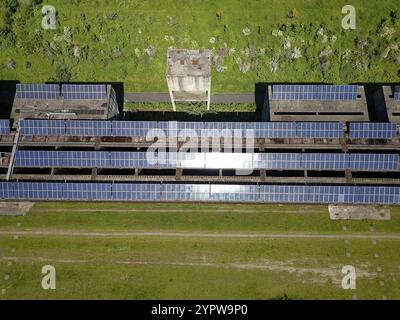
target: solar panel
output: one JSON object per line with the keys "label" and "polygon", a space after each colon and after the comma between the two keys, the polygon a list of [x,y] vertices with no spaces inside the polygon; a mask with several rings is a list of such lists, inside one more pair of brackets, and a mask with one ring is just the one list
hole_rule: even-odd
{"label": "solar panel", "polygon": [[16,199],[44,200],[62,200],[62,190],[63,184],[61,183],[32,182],[28,183],[24,182],[19,182],[14,184],[14,195]]}
{"label": "solar panel", "polygon": [[61,136],[65,135],[66,130],[65,125],[65,120],[26,120],[22,119],[19,121],[20,131],[20,135],[33,136]]}
{"label": "solar panel", "polygon": [[350,164],[349,166],[351,170],[358,171],[391,171],[398,170],[399,156],[396,154],[350,154]]}
{"label": "solar panel", "polygon": [[301,168],[308,170],[344,170],[348,169],[349,163],[349,156],[345,154],[332,154],[310,153],[305,153],[307,154],[302,154],[301,159]]}
{"label": "solar panel", "polygon": [[212,184],[210,187],[210,201],[235,202],[254,202],[259,201],[259,187],[256,185],[218,185]]}
{"label": "solar panel", "polygon": [[16,99],[27,99],[48,100],[60,99],[60,89],[59,85],[55,84],[16,84]]}
{"label": "solar panel", "polygon": [[101,183],[65,183],[63,186],[63,195],[65,199],[70,200],[90,200],[97,201],[95,200],[101,201],[112,200],[111,189],[111,184]]}
{"label": "solar panel", "polygon": [[311,202],[310,200],[308,188],[307,186],[284,186],[264,185],[260,185],[260,201],[263,202],[272,203],[276,202],[281,203],[304,203]]}
{"label": "solar panel", "polygon": [[12,182],[0,182],[0,199],[15,199],[15,195],[14,191],[13,184]]}
{"label": "solar panel", "polygon": [[112,200],[117,201],[160,201],[161,197],[161,184],[112,184]]}
{"label": "solar panel", "polygon": [[67,120],[66,123],[66,135],[71,136],[112,136],[111,123],[110,121],[83,120]]}
{"label": "solar panel", "polygon": [[112,121],[112,136],[137,137],[145,137],[149,134],[157,135],[161,137],[164,136],[166,137],[168,133],[160,128],[158,122],[154,121]]}
{"label": "solar panel", "polygon": [[301,122],[297,124],[297,137],[302,138],[329,138],[333,139],[335,138],[339,139],[344,137],[344,127],[343,123],[335,122],[325,122],[321,123],[317,122]]}
{"label": "solar panel", "polygon": [[152,183],[124,184],[92,183],[57,183],[35,182],[0,182],[0,199],[32,200],[63,200],[118,201],[207,201],[285,203],[335,203],[358,204],[400,204],[400,187],[372,186],[312,186],[290,185],[230,185],[186,184],[156,184]]}
{"label": "solar panel", "polygon": [[296,138],[297,134],[296,123],[294,122],[259,122],[255,124],[255,138]]}
{"label": "solar panel", "polygon": [[359,139],[357,138],[364,139],[393,139],[397,137],[397,125],[394,123],[350,123],[349,134],[350,138]]}
{"label": "solar panel", "polygon": [[253,154],[253,168],[256,169],[282,170],[286,169],[291,170],[301,169],[301,154],[289,153],[262,153],[258,154]]}
{"label": "solar panel", "polygon": [[395,187],[372,187],[367,186],[359,188],[358,192],[359,192],[358,200],[360,203],[371,204],[369,203],[382,204],[394,204],[399,203],[399,194],[400,196],[399,188]]}
{"label": "solar panel", "polygon": [[400,86],[395,86],[394,89],[394,100],[399,101],[400,101]]}
{"label": "solar panel", "polygon": [[6,119],[0,119],[0,134],[9,134],[10,132],[10,121]]}
{"label": "solar panel", "polygon": [[107,88],[105,84],[95,84],[97,85],[90,84],[86,85],[66,84],[62,86],[62,90],[64,99],[69,100],[103,100],[107,98]]}
{"label": "solar panel", "polygon": [[272,100],[322,100],[326,101],[347,100],[356,100],[358,95],[358,85],[272,85]]}
{"label": "solar panel", "polygon": [[162,184],[161,186],[162,200],[167,201],[210,201],[210,185],[183,184]]}

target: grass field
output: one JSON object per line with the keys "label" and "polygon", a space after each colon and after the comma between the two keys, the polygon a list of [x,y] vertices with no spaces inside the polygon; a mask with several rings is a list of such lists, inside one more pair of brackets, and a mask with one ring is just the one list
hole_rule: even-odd
{"label": "grass field", "polygon": [[[344,0],[262,0],[258,1],[248,0],[146,0],[104,0],[38,1],[40,5],[28,5],[11,0],[0,3],[0,79],[27,82],[60,81],[111,81],[124,82],[126,92],[167,92],[165,77],[167,47],[210,48],[213,52],[213,92],[253,92],[255,82],[333,82],[337,83],[360,82],[399,82],[400,59],[399,40],[399,4],[392,0],[354,0],[350,3],[357,9],[357,29],[344,31],[341,26],[343,6],[349,3]],[[40,26],[42,19],[41,9],[44,4],[51,4],[57,9],[57,30],[43,30]]]}
{"label": "grass field", "polygon": [[[0,217],[0,289],[6,289],[0,299],[76,298],[149,299],[278,299],[286,296],[291,299],[351,299],[354,295],[361,299],[400,299],[400,257],[398,253],[400,237],[400,208],[392,208],[392,221],[329,221],[326,206],[272,205],[178,204],[37,203],[26,217]],[[54,265],[57,271],[57,289],[52,291],[41,290],[41,267],[47,264]],[[341,268],[345,265],[354,265],[357,272],[357,289],[349,291],[341,289]]]}

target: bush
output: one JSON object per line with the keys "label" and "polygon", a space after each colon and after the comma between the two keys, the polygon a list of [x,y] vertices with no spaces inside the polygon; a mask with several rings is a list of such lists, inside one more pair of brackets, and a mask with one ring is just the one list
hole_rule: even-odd
{"label": "bush", "polygon": [[56,80],[60,82],[69,82],[71,78],[71,74],[70,71],[66,67],[58,65],[56,68]]}

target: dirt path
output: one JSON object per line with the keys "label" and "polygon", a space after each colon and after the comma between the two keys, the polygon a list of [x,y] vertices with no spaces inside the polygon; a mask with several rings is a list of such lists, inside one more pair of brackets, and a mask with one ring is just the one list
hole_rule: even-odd
{"label": "dirt path", "polygon": [[[43,213],[50,213],[65,212],[72,213],[70,212],[79,213],[93,213],[97,212],[114,213],[136,213],[134,212],[143,213],[187,213],[189,209],[112,209],[114,208],[106,209],[72,209],[68,208],[64,209],[37,209],[38,212]],[[199,209],[192,210],[196,213],[260,213],[261,210],[235,209],[226,209],[222,208],[218,209]],[[294,211],[282,210],[283,211],[275,210],[265,210],[264,213],[282,213],[286,214],[291,213],[300,214],[302,213],[298,211]],[[315,210],[313,211],[309,211],[306,213],[322,213],[321,211]]]}
{"label": "dirt path", "polygon": [[0,236],[16,235],[23,236],[53,236],[76,237],[167,237],[190,238],[246,238],[287,239],[358,239],[392,240],[400,240],[400,234],[378,234],[374,233],[354,234],[323,234],[301,233],[273,234],[275,233],[218,233],[196,232],[113,232],[86,232],[64,231],[51,231],[40,230],[36,231],[0,231]]}
{"label": "dirt path", "polygon": [[[331,265],[324,268],[303,267],[295,266],[292,261],[288,261],[284,262],[280,261],[274,261],[266,260],[253,263],[222,263],[200,262],[170,261],[157,262],[155,261],[129,260],[109,260],[87,259],[66,259],[39,257],[0,257],[0,261],[11,261],[23,263],[29,263],[36,262],[47,263],[50,261],[53,263],[78,264],[95,264],[108,265],[112,264],[123,265],[156,266],[200,267],[217,268],[243,270],[277,271],[280,272],[294,273],[300,276],[308,275],[311,274],[319,277],[312,280],[316,282],[321,282],[321,278],[329,277],[335,282],[339,283],[341,278],[341,266],[337,265]],[[372,278],[376,276],[376,273],[372,272],[368,272],[366,266],[362,266],[357,273],[358,277],[368,278]]]}

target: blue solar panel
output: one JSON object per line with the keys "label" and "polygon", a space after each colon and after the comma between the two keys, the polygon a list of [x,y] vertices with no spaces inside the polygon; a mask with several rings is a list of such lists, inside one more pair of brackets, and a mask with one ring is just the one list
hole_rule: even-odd
{"label": "blue solar panel", "polygon": [[112,200],[111,188],[111,184],[99,183],[101,184],[89,183],[65,183],[63,186],[63,195],[65,199],[72,200],[94,200],[103,201]]}
{"label": "blue solar panel", "polygon": [[292,122],[260,122],[255,124],[255,138],[296,138],[297,136],[296,123]]}
{"label": "blue solar panel", "polygon": [[350,123],[349,134],[350,138],[359,139],[357,138],[364,139],[393,139],[397,137],[397,125],[394,123]]}
{"label": "blue solar panel", "polygon": [[326,122],[322,123],[314,122],[302,122],[297,124],[297,137],[302,138],[332,138],[330,139],[339,138],[344,138],[344,127],[343,123],[335,122]]}
{"label": "blue solar panel", "polygon": [[16,99],[30,99],[43,100],[60,99],[60,89],[59,85],[55,84],[16,84]]}
{"label": "blue solar panel", "polygon": [[112,184],[112,200],[117,201],[161,201],[161,184]]}
{"label": "blue solar panel", "polygon": [[0,134],[9,134],[10,132],[10,121],[6,119],[0,119]]}
{"label": "blue solar panel", "polygon": [[349,156],[345,154],[328,154],[312,153],[302,154],[301,166],[303,169],[310,170],[344,170],[348,169],[349,161]]}
{"label": "blue solar panel", "polygon": [[66,121],[66,135],[71,136],[111,136],[111,121],[81,120]]}
{"label": "blue solar panel", "polygon": [[26,120],[22,119],[19,121],[20,131],[20,135],[35,136],[35,135],[42,136],[61,136],[65,135],[66,128],[65,127],[65,120]]}
{"label": "blue solar panel", "polygon": [[359,170],[360,171],[391,171],[398,170],[399,156],[396,154],[350,154],[350,169],[355,171]]}
{"label": "blue solar panel", "polygon": [[13,184],[12,182],[0,182],[0,199],[15,199],[15,195],[14,191]]}
{"label": "blue solar panel", "polygon": [[395,86],[394,89],[394,100],[399,101],[400,101],[400,86]]}
{"label": "blue solar panel", "polygon": [[116,201],[210,201],[235,202],[295,203],[335,203],[358,204],[400,204],[400,187],[389,187],[383,186],[379,187],[367,186],[310,186],[288,185],[217,185],[195,184],[140,184],[72,183],[19,182],[0,182],[0,199],[32,200],[65,200]]}
{"label": "blue solar panel", "polygon": [[345,100],[356,100],[358,95],[358,85],[272,85],[272,100],[322,100],[326,101]]}
{"label": "blue solar panel", "polygon": [[36,167],[40,168],[53,167],[62,167],[62,160],[63,162],[62,152],[52,151],[32,151],[18,150],[16,154],[15,167]]}
{"label": "blue solar panel", "polygon": [[24,182],[14,183],[14,194],[16,199],[42,200],[59,200],[63,199],[62,196],[62,190],[63,184],[61,183],[32,182],[28,183]]}
{"label": "blue solar panel", "polygon": [[301,154],[289,153],[261,153],[259,154],[254,154],[253,159],[253,168],[258,169],[281,170],[288,169],[292,170],[301,169]]}
{"label": "blue solar panel", "polygon": [[282,186],[260,185],[260,201],[263,202],[274,203],[272,202],[285,203],[304,203],[311,202],[310,200],[308,188],[307,186]]}
{"label": "blue solar panel", "polygon": [[[158,122],[154,121],[112,121],[112,136],[137,137],[146,137],[148,133],[158,134],[160,136],[166,136],[167,132],[164,131],[159,128]],[[150,132],[148,131],[153,130]]]}
{"label": "blue solar panel", "polygon": [[327,154],[317,153],[205,153],[161,152],[157,153],[145,152],[116,152],[94,151],[39,151],[19,150],[16,154],[15,167],[30,167],[45,168],[49,167],[60,168],[109,168],[120,169],[124,168],[159,169],[174,169],[178,168],[189,169],[227,169],[258,170],[262,169],[273,170],[324,170],[341,171],[345,170],[360,171],[393,171],[398,170],[399,156],[395,154],[341,154],[331,153]]}
{"label": "blue solar panel", "polygon": [[109,136],[146,137],[153,139],[156,137],[165,138],[169,137],[174,138],[178,135],[183,138],[188,137],[216,137],[227,136],[231,140],[235,137],[247,138],[251,137],[258,138],[343,138],[343,124],[339,123],[317,123],[309,122],[305,123],[285,122],[245,123],[225,123],[219,122],[211,123],[189,122],[177,122],[135,121],[107,121],[85,120],[20,120],[21,133],[24,135],[48,135],[61,136],[65,135],[80,136]]}
{"label": "blue solar panel", "polygon": [[190,137],[200,137],[204,129],[204,123],[202,122],[177,122],[177,128],[178,134],[181,138]]}
{"label": "blue solar panel", "polygon": [[181,184],[161,184],[162,196],[162,200],[167,201],[210,201],[210,185]]}
{"label": "blue solar panel", "polygon": [[69,100],[103,100],[107,98],[107,89],[106,85],[75,85],[67,84],[62,86],[62,90],[64,99]]}

